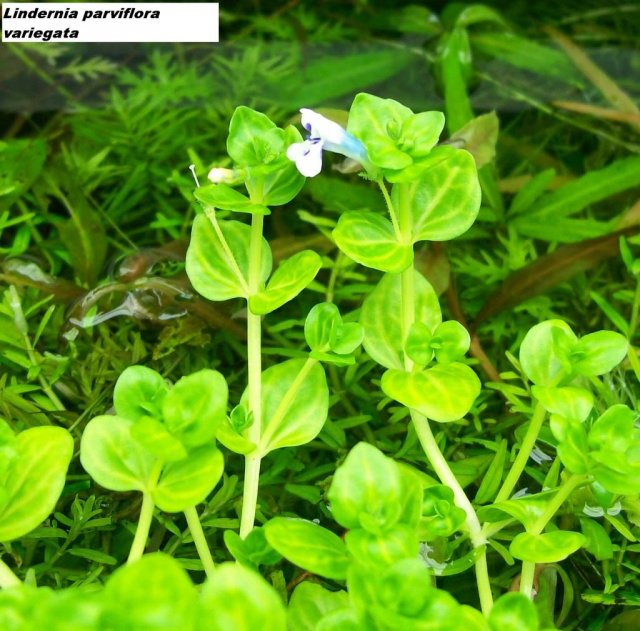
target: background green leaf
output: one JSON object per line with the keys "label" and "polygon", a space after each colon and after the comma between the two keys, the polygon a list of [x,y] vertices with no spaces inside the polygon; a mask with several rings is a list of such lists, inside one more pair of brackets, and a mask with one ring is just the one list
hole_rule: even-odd
{"label": "background green leaf", "polygon": [[350,558],[344,543],[336,534],[310,521],[292,518],[276,517],[267,523],[264,527],[267,540],[271,546],[289,561],[311,573],[337,580],[345,579]]}
{"label": "background green leaf", "polygon": [[7,542],[22,536],[35,528],[53,511],[65,484],[67,470],[73,454],[73,438],[66,429],[55,427],[36,427],[25,430],[18,434],[13,445],[15,456],[10,462],[8,470],[0,474],[1,487],[4,492],[5,500],[0,508],[0,542]]}

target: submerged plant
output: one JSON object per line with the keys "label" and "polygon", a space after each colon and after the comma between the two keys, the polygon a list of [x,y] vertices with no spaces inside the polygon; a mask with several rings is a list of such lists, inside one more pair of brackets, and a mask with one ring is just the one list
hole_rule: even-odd
{"label": "submerged plant", "polygon": [[[543,565],[557,563],[604,536],[583,510],[593,500],[605,511],[640,494],[637,415],[627,404],[603,402],[600,377],[615,369],[628,354],[627,338],[606,330],[578,337],[567,323],[556,318],[536,324],[522,339],[517,367],[522,372],[521,407],[529,415],[512,460],[502,439],[473,498],[456,465],[458,454],[445,446],[448,431],[470,414],[482,425],[481,382],[467,356],[472,338],[460,321],[443,319],[438,294],[416,264],[416,244],[454,240],[472,227],[480,211],[481,191],[474,154],[440,139],[446,121],[441,111],[415,112],[396,101],[362,93],[353,100],[346,129],[309,109],[302,109],[302,126],[311,134],[305,141],[294,127],[279,128],[268,116],[242,105],[231,118],[226,147],[233,168],[216,167],[194,195],[199,204],[186,257],[186,272],[196,292],[211,301],[241,300],[246,318],[246,380],[205,367],[170,384],[161,374],[142,365],[126,367],[114,385],[114,413],[94,417],[86,424],[80,446],[80,463],[98,484],[111,491],[143,493],[139,520],[126,565],[112,574],[103,589],[85,593],[81,587],[57,593],[23,584],[4,562],[0,568],[0,621],[15,620],[14,629],[29,629],[28,610],[40,621],[65,609],[86,629],[139,628],[318,630],[474,629],[496,631],[551,628],[555,622],[533,604],[535,576]],[[272,209],[294,201],[308,177],[319,175],[325,149],[356,160],[381,194],[383,212],[366,209],[342,211],[330,234],[342,257],[363,267],[376,284],[353,313],[344,313],[329,299],[300,312],[300,293],[317,290],[316,277],[329,264],[316,250],[299,248],[274,266],[274,247],[264,237]],[[383,423],[407,420],[408,446],[415,436],[423,452],[413,460],[384,452],[373,433],[348,451],[329,482],[314,522],[260,503],[262,461],[273,452],[308,445],[332,424],[341,370],[364,367],[358,377],[379,386],[380,394],[371,394]],[[33,428],[18,434],[0,423],[0,541],[10,541],[32,529],[54,508],[71,455],[71,438],[60,428]],[[245,459],[238,527],[225,520],[224,542],[237,563],[217,566],[204,530],[197,509],[223,477],[225,464],[219,442],[229,453],[226,462]],[[199,594],[178,563],[161,554],[145,554],[152,519],[182,512],[196,548],[207,578]],[[263,347],[263,318],[288,304],[298,330],[298,344],[279,351],[287,358],[277,362]],[[286,611],[278,592],[255,571],[283,559],[319,578],[312,582],[299,577]],[[455,599],[441,579],[474,569],[479,609]],[[556,455],[546,473],[537,472],[525,493],[516,490],[539,441]],[[489,573],[505,563],[522,562],[515,593],[509,593]],[[33,444],[48,438],[42,462],[34,462]],[[285,582],[273,579],[281,597]]]}

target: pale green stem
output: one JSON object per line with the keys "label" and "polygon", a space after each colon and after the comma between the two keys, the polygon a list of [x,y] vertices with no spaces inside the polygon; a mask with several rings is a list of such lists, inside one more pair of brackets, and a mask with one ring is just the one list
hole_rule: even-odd
{"label": "pale green stem", "polygon": [[495,501],[498,502],[506,500],[510,498],[517,483],[525,467],[533,449],[546,415],[546,409],[538,402],[534,410],[529,426],[523,439],[522,444],[514,462],[496,497]]}
{"label": "pale green stem", "polygon": [[23,584],[20,580],[2,559],[0,559],[0,588],[4,589],[21,586]]}
{"label": "pale green stem", "polygon": [[[484,615],[487,617],[493,605],[493,601],[486,558],[486,540],[476,513],[469,499],[449,466],[436,441],[427,418],[414,410],[410,410],[411,418],[417,435],[427,458],[441,482],[453,491],[455,502],[466,513],[466,526],[473,546],[478,554],[475,564],[476,577],[481,608]],[[415,291],[414,268],[412,264],[401,276],[401,303],[402,341],[404,345],[415,318]],[[404,191],[400,190],[400,202],[399,215],[402,239],[409,243],[411,236],[411,214],[409,202],[404,199]],[[413,361],[404,353],[405,370],[409,372],[413,370]],[[388,194],[385,196],[391,216],[394,217],[394,210]],[[386,188],[381,184],[384,194]]]}
{"label": "pale green stem", "polygon": [[[577,488],[588,480],[588,476],[584,475],[571,475],[558,490],[557,492],[547,505],[544,511],[540,516],[527,531],[530,534],[537,535],[541,533],[563,504],[573,492]],[[520,592],[531,598],[532,594],[536,563],[528,561],[523,561],[520,583]]]}
{"label": "pale green stem", "polygon": [[493,605],[493,599],[491,591],[486,559],[486,540],[476,513],[468,497],[450,468],[438,446],[427,418],[411,409],[411,416],[417,436],[430,463],[441,482],[452,490],[456,505],[463,509],[466,515],[466,524],[472,544],[478,551],[475,567],[480,600],[483,613],[487,616]]}
{"label": "pale green stem", "polygon": [[392,224],[394,229],[395,235],[398,240],[401,240],[402,233],[394,207],[385,184],[382,179],[377,182],[385,200]]}
{"label": "pale green stem", "polygon": [[520,579],[520,592],[531,599],[533,596],[533,585],[535,577],[536,562],[523,561]]}
{"label": "pale green stem", "polygon": [[210,549],[206,540],[198,514],[195,507],[190,507],[184,511],[188,526],[198,553],[203,565],[206,574],[209,579],[212,576],[215,569],[215,564],[212,557]]}
{"label": "pale green stem", "polygon": [[150,476],[147,490],[143,492],[143,499],[136,531],[127,561],[127,565],[141,558],[147,543],[149,532],[153,517],[154,503],[150,492],[155,486],[158,480],[164,463],[158,460],[152,470]]}
{"label": "pale green stem", "polygon": [[[247,438],[256,445],[260,444],[262,428],[261,381],[262,366],[261,359],[261,316],[251,313],[247,299],[247,352],[248,374],[249,407],[253,420],[248,432]],[[261,460],[261,452],[257,449],[245,456],[245,473],[243,495],[243,502],[240,529],[240,537],[245,538],[253,528],[256,514]],[[263,215],[252,215],[249,260],[249,297],[260,290],[260,272],[262,251]]]}

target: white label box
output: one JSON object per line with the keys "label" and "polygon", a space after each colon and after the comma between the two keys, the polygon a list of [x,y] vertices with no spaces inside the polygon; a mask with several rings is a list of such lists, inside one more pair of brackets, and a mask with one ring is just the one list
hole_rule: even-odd
{"label": "white label box", "polygon": [[215,43],[219,41],[219,3],[79,3],[48,2],[44,3],[2,3],[2,43],[39,42],[123,43],[128,42],[189,43]]}

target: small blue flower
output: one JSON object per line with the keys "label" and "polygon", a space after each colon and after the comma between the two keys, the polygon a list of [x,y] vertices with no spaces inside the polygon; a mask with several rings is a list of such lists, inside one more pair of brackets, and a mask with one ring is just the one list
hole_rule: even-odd
{"label": "small blue flower", "polygon": [[300,110],[302,126],[310,133],[306,141],[290,145],[287,150],[287,157],[295,163],[300,173],[306,177],[314,177],[320,173],[322,165],[322,151],[326,150],[340,154],[352,159],[366,166],[368,162],[366,150],[363,144],[339,125],[312,110],[304,108]]}

